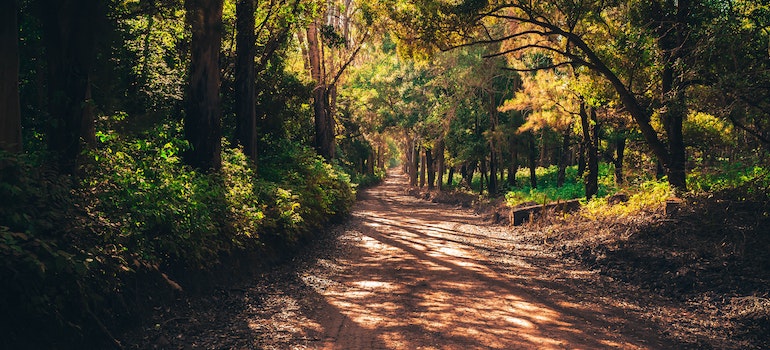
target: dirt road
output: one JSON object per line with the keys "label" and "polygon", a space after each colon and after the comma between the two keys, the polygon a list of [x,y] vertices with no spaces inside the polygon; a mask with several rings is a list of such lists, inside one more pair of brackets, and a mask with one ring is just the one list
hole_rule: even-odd
{"label": "dirt road", "polygon": [[628,308],[613,302],[581,281],[593,273],[558,259],[517,238],[514,229],[492,226],[468,210],[422,201],[405,194],[406,178],[393,172],[384,184],[364,192],[349,220],[338,228],[340,232],[323,247],[326,251],[293,267],[269,274],[250,286],[224,291],[222,296],[192,307],[189,314],[159,326],[166,329],[163,336],[151,341],[186,348],[347,349],[661,349],[677,347],[659,338],[649,324],[636,318]]}

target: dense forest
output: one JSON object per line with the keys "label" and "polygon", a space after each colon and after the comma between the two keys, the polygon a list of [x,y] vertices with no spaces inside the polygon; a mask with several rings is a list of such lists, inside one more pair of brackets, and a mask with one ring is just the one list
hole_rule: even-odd
{"label": "dense forest", "polygon": [[[282,260],[349,212],[359,189],[379,183],[388,168],[400,167],[414,187],[473,196],[474,201],[501,201],[512,207],[581,198],[588,217],[624,215],[661,208],[668,202],[722,198],[747,203],[757,222],[768,222],[767,194],[770,190],[770,3],[764,0],[676,0],[422,1],[290,0],[11,0],[0,3],[0,305],[5,348],[60,348],[115,343],[114,331],[185,290],[195,290],[226,269],[232,275]],[[752,234],[767,236],[767,228],[753,227]]]}

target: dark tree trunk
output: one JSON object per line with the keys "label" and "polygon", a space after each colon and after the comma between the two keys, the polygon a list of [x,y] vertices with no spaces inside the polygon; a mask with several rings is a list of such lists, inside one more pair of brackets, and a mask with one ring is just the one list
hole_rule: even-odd
{"label": "dark tree trunk", "polygon": [[48,108],[49,116],[48,147],[61,172],[74,174],[77,168],[77,158],[81,150],[81,138],[83,130],[83,118],[91,115],[83,109],[87,104],[88,78],[96,56],[96,34],[106,29],[99,27],[106,22],[104,4],[97,0],[41,0],[39,3],[48,69]]}
{"label": "dark tree trunk", "polygon": [[256,49],[255,26],[255,0],[238,0],[236,7],[236,52],[235,75],[235,90],[236,136],[239,144],[243,147],[243,153],[256,163],[258,154],[257,145],[258,139],[256,105],[256,82],[255,61]]}
{"label": "dark tree trunk", "polygon": [[577,176],[581,178],[584,174],[586,169],[585,146],[585,142],[580,141],[578,149],[578,163]]}
{"label": "dark tree trunk", "polygon": [[484,189],[485,185],[485,179],[489,180],[488,179],[487,174],[487,162],[485,157],[481,159],[480,166],[480,181],[479,194],[483,194]]}
{"label": "dark tree trunk", "polygon": [[624,152],[626,144],[626,136],[619,136],[615,141],[615,150],[616,154],[613,161],[615,169],[614,168],[615,181],[617,185],[621,185],[624,183],[623,172]]}
{"label": "dark tree trunk", "polygon": [[587,168],[588,172],[585,177],[585,189],[586,199],[590,199],[598,193],[598,149],[596,141],[597,131],[596,123],[597,119],[595,110],[591,109],[589,118],[589,113],[586,109],[586,103],[581,101],[580,106],[580,110],[581,126],[583,130],[583,140],[587,161]]}
{"label": "dark tree trunk", "polygon": [[503,156],[502,151],[499,155],[498,159],[500,159],[499,170],[499,176],[498,183],[500,184],[500,188],[504,186],[505,176],[505,172],[506,168],[503,165],[503,161],[502,163]]}
{"label": "dark tree trunk", "polygon": [[512,142],[511,153],[511,157],[509,165],[507,183],[508,181],[508,185],[512,187],[517,186],[516,174],[517,174],[519,166],[518,153],[518,148]]}
{"label": "dark tree trunk", "polygon": [[536,168],[537,166],[537,149],[534,135],[530,133],[529,136],[529,148],[528,157],[530,173],[530,184],[533,189],[537,188]]}
{"label": "dark tree trunk", "polygon": [[445,162],[444,151],[445,145],[443,139],[438,142],[437,149],[437,174],[438,174],[437,181],[437,186],[439,191],[443,190],[443,176],[445,172]]}
{"label": "dark tree trunk", "polygon": [[656,179],[659,180],[663,178],[666,174],[666,170],[664,166],[660,160],[656,161],[656,171],[655,176],[656,174]]}
{"label": "dark tree trunk", "polygon": [[22,153],[22,148],[20,105],[18,84],[19,82],[19,74],[18,15],[18,0],[4,0],[0,6],[0,150],[12,153]]}
{"label": "dark tree trunk", "polygon": [[447,186],[450,187],[453,185],[453,179],[455,171],[455,167],[449,167],[447,178]]}
{"label": "dark tree trunk", "polygon": [[566,169],[569,155],[570,139],[570,130],[568,129],[562,134],[562,145],[558,159],[557,187],[562,187],[564,184],[566,176]]}
{"label": "dark tree trunk", "polygon": [[466,179],[465,179],[468,186],[468,188],[472,189],[472,182],[477,166],[478,161],[477,160],[473,160],[468,165],[466,169]]}
{"label": "dark tree trunk", "polygon": [[418,186],[418,173],[420,162],[420,158],[419,147],[414,140],[412,151],[412,164],[410,174],[410,186]]}
{"label": "dark tree trunk", "polygon": [[187,21],[192,31],[189,81],[186,97],[186,114],[184,122],[185,135],[193,148],[187,152],[185,159],[187,163],[193,167],[205,171],[218,171],[221,167],[221,111],[219,53],[221,48],[223,0],[186,0],[185,5]]}
{"label": "dark tree trunk", "polygon": [[334,134],[334,121],[329,109],[329,91],[321,64],[323,59],[319,39],[319,32],[318,27],[315,21],[310,21],[307,31],[308,53],[312,79],[316,84],[313,90],[313,102],[315,133],[315,145],[318,153],[328,160],[333,159],[335,151]]}
{"label": "dark tree trunk", "polygon": [[669,152],[669,161],[666,167],[666,172],[669,184],[674,187],[681,190],[686,191],[686,152],[683,137],[683,121],[687,111],[684,92],[681,88],[675,85],[674,69],[671,65],[674,63],[664,64],[662,86],[664,103],[666,104],[665,112],[661,114],[661,119],[666,130]]}
{"label": "dark tree trunk", "polygon": [[490,152],[489,170],[488,187],[488,192],[490,197],[493,197],[497,195],[497,160],[496,153],[493,148]]}
{"label": "dark tree trunk", "polygon": [[420,154],[419,150],[418,152],[419,156],[418,158],[420,162],[419,175],[419,187],[422,187],[421,188],[425,186],[426,178],[426,163],[425,154]]}
{"label": "dark tree trunk", "polygon": [[434,156],[431,149],[427,148],[425,150],[425,155],[427,175],[427,184],[429,189],[433,189],[435,186],[436,173]]}

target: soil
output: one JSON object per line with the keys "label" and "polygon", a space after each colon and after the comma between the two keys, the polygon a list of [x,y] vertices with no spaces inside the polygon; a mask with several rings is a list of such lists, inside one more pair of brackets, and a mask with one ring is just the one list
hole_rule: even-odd
{"label": "soil", "polygon": [[[762,269],[751,281],[715,281],[723,286],[743,285],[745,290],[729,289],[716,293],[701,282],[707,276],[696,267],[675,263],[680,260],[651,255],[628,257],[651,247],[649,241],[632,239],[633,233],[650,227],[659,217],[615,223],[580,221],[571,225],[538,222],[522,227],[511,227],[494,224],[501,215],[482,215],[463,205],[434,203],[408,190],[407,178],[392,171],[383,185],[363,191],[349,219],[328,232],[289,263],[280,265],[236,286],[224,286],[207,296],[182,300],[173,307],[159,309],[142,327],[119,337],[125,349],[616,349],[761,348],[769,344],[766,325],[767,280]],[[752,307],[760,311],[741,319],[735,315]]]}

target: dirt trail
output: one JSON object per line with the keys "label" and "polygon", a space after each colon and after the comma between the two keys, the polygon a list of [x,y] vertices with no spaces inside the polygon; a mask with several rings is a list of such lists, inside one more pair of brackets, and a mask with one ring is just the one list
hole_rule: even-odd
{"label": "dirt trail", "polygon": [[[175,318],[183,321],[163,326],[168,334],[148,341],[189,348],[345,349],[660,349],[676,347],[660,338],[650,324],[640,320],[625,305],[618,305],[580,281],[592,273],[558,259],[516,238],[516,232],[508,228],[491,226],[468,210],[422,201],[404,194],[408,184],[403,176],[393,173],[383,185],[365,191],[353,211],[352,218],[339,228],[340,232],[328,244],[327,251],[303,264],[268,275],[254,285],[228,291],[214,301],[190,307],[199,310]],[[206,313],[213,308],[227,308],[216,313]]]}

